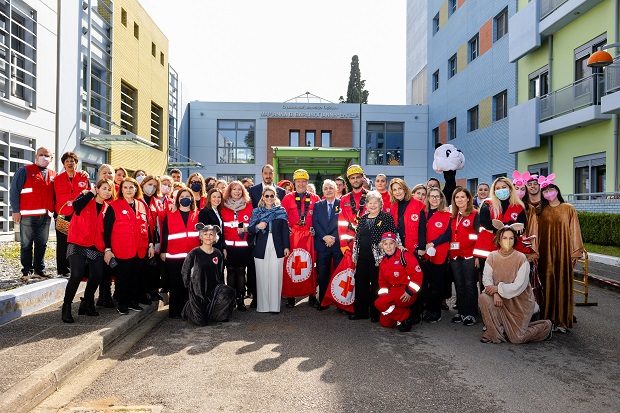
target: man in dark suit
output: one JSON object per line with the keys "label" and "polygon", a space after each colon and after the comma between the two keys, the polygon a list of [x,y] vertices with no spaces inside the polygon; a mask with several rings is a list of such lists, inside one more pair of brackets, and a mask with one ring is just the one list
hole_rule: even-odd
{"label": "man in dark suit", "polygon": [[[326,179],[323,183],[323,193],[325,198],[315,204],[312,223],[315,233],[314,242],[314,246],[316,254],[316,265],[319,288],[319,303],[322,303],[324,297],[329,284],[332,262],[334,270],[338,266],[343,256],[340,248],[340,244],[338,234],[338,215],[340,211],[340,200],[336,198],[336,184],[333,180]],[[324,310],[328,307],[320,305],[317,310]]]}
{"label": "man in dark suit", "polygon": [[277,195],[281,202],[286,194],[285,190],[281,188],[276,186],[273,182],[274,174],[274,169],[272,165],[266,164],[261,171],[263,182],[255,185],[249,188],[249,193],[252,203],[253,208],[257,207],[259,202],[262,197],[262,193],[264,186],[274,186],[276,189]]}

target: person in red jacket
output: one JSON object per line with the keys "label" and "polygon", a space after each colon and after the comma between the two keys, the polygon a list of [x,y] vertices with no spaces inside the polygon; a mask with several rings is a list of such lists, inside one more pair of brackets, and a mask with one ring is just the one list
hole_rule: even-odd
{"label": "person in red jacket", "polygon": [[426,208],[425,204],[413,196],[406,182],[400,178],[395,178],[390,181],[389,190],[392,205],[389,212],[391,213],[403,246],[412,253],[421,245],[423,250],[426,243],[426,215],[424,212]]}
{"label": "person in red jacket", "polygon": [[106,264],[116,267],[116,286],[115,293],[118,303],[117,311],[124,316],[130,310],[140,312],[143,308],[137,303],[142,299],[139,282],[139,274],[143,271],[141,263],[145,256],[152,258],[155,253],[153,244],[150,239],[148,228],[149,214],[149,208],[142,199],[142,191],[136,180],[132,178],[124,178],[121,184],[122,194],[117,194],[117,199],[109,204],[104,219],[104,260]]}
{"label": "person in red jacket", "polygon": [[[50,278],[45,272],[45,264],[44,259],[49,233],[49,227],[51,220],[51,215],[54,210],[53,187],[52,183],[55,177],[55,172],[47,167],[54,157],[50,148],[41,147],[36,150],[35,163],[21,167],[14,173],[9,193],[13,224],[19,224],[20,238],[20,259],[22,267],[22,281],[28,281],[32,276]],[[34,245],[34,259],[33,256],[33,243]]]}
{"label": "person in red jacket", "polygon": [[418,255],[422,256],[424,263],[423,267],[424,279],[421,294],[426,304],[426,312],[422,319],[430,324],[441,320],[441,304],[443,293],[444,274],[447,263],[451,230],[451,214],[447,210],[447,203],[444,194],[439,188],[431,187],[428,191],[426,206],[426,233],[427,243],[423,250],[418,250]]}
{"label": "person in red jacket", "polygon": [[196,207],[192,191],[186,187],[179,190],[174,202],[176,207],[174,211],[168,210],[162,226],[161,241],[161,258],[165,263],[169,280],[169,318],[181,318],[182,311],[189,297],[183,282],[182,269],[185,258],[190,251],[200,245],[198,231],[195,227],[198,222],[199,212]]}
{"label": "person in red jacket", "polygon": [[356,230],[359,219],[366,213],[366,197],[367,191],[363,188],[364,178],[364,172],[359,165],[351,165],[347,170],[347,178],[352,188],[351,192],[341,196],[341,210],[338,216],[338,230],[340,241],[340,246],[343,253],[348,249],[352,249],[353,244],[356,234]]}
{"label": "person in red jacket", "polygon": [[477,260],[474,256],[474,250],[480,225],[478,211],[473,208],[473,197],[469,190],[458,185],[452,195],[451,231],[450,252],[450,263],[454,276],[456,291],[458,313],[452,319],[452,323],[461,323],[467,327],[475,324],[478,311],[478,291],[477,284],[478,278],[476,266]]}
{"label": "person in red jacket", "polygon": [[[69,222],[72,218],[74,210],[72,204],[75,199],[84,191],[90,189],[89,180],[89,174],[85,171],[77,171],[78,157],[74,152],[67,152],[62,155],[61,162],[66,170],[56,175],[53,186],[55,197],[55,209],[54,218],[61,216]],[[66,277],[69,273],[69,264],[67,252],[67,235],[60,231],[56,230],[56,235],[57,245],[56,254],[57,272],[59,276]]]}
{"label": "person in red jacket", "polygon": [[161,227],[166,214],[166,209],[161,200],[161,183],[159,177],[152,175],[146,175],[140,184],[143,194],[144,200],[149,207],[150,212],[149,217],[149,227],[150,237],[154,244],[155,255],[152,259],[148,259],[144,261],[145,275],[143,282],[143,289],[146,293],[146,299],[152,301],[163,300],[158,292],[161,280],[162,264],[160,257],[161,231]]}
{"label": "person in red jacket", "polygon": [[381,246],[385,254],[380,264],[378,282],[379,288],[378,297],[375,301],[375,306],[381,313],[379,321],[385,327],[392,327],[398,325],[401,332],[411,331],[412,323],[409,318],[410,312],[409,307],[415,302],[422,283],[423,274],[417,260],[412,253],[398,248],[397,237],[393,232],[387,232],[382,235]]}
{"label": "person in red jacket", "polygon": [[62,310],[62,321],[69,324],[74,322],[71,312],[71,305],[81,281],[85,275],[87,266],[89,270],[85,292],[79,307],[78,315],[99,316],[95,307],[94,296],[102,277],[104,265],[103,254],[104,249],[103,230],[103,218],[109,201],[114,195],[114,185],[111,180],[101,179],[92,190],[77,197],[72,206],[74,214],[69,227],[67,253],[71,268],[71,274],[66,287]]}
{"label": "person in red jacket", "polygon": [[383,203],[383,211],[390,213],[391,211],[391,199],[390,201],[391,195],[388,189],[388,183],[387,176],[382,173],[378,173],[375,178],[375,186],[377,191],[382,195]]}

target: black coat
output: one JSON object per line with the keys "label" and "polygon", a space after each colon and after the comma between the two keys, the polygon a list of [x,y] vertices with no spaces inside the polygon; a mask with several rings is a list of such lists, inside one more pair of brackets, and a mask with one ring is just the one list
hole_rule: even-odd
{"label": "black coat", "polygon": [[198,217],[198,221],[206,225],[216,225],[220,227],[221,231],[219,237],[218,242],[214,244],[214,247],[223,252],[225,248],[225,242],[222,222],[221,224],[219,220],[213,209],[204,207],[199,213]]}
{"label": "black coat", "polygon": [[[290,248],[290,243],[288,221],[283,219],[277,219],[272,221],[272,235],[277,257],[280,258],[284,257],[284,248]],[[249,233],[255,235],[255,244],[252,255],[254,258],[264,259],[269,232],[265,231],[257,230],[256,226],[252,226],[247,228]]]}

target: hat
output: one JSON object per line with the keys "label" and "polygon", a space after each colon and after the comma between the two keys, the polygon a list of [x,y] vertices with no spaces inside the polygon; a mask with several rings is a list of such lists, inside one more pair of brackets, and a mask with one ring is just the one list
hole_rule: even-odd
{"label": "hat", "polygon": [[349,166],[346,174],[348,179],[351,175],[358,174],[362,174],[363,176],[364,172],[360,165],[355,164],[350,166]]}
{"label": "hat", "polygon": [[542,175],[538,178],[538,182],[542,190],[551,184],[555,186],[557,186],[554,181],[554,179],[556,175],[553,173],[551,174],[550,174],[546,177]]}
{"label": "hat", "polygon": [[293,180],[302,179],[309,180],[309,175],[307,171],[303,169],[299,169],[295,171],[293,175]]}
{"label": "hat", "polygon": [[397,240],[396,235],[392,232],[386,232],[382,235],[381,240],[382,241],[389,239],[395,241],[393,242],[397,242]]}
{"label": "hat", "polygon": [[195,228],[199,233],[202,232],[212,231],[216,233],[216,234],[220,234],[221,230],[219,226],[215,225],[206,225],[200,222],[196,224],[195,223]]}

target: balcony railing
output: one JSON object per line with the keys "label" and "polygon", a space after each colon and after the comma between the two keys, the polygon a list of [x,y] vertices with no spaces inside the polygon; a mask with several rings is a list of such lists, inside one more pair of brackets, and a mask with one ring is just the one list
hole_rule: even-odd
{"label": "balcony railing", "polygon": [[620,56],[615,58],[613,63],[605,68],[605,94],[608,94],[616,92],[620,90]]}
{"label": "balcony railing", "polygon": [[549,15],[568,0],[540,0],[540,20],[542,20]]}
{"label": "balcony railing", "polygon": [[586,107],[594,105],[600,105],[600,99],[605,89],[605,77],[601,74],[593,74],[593,75],[583,78],[567,86],[540,97],[540,122]]}

